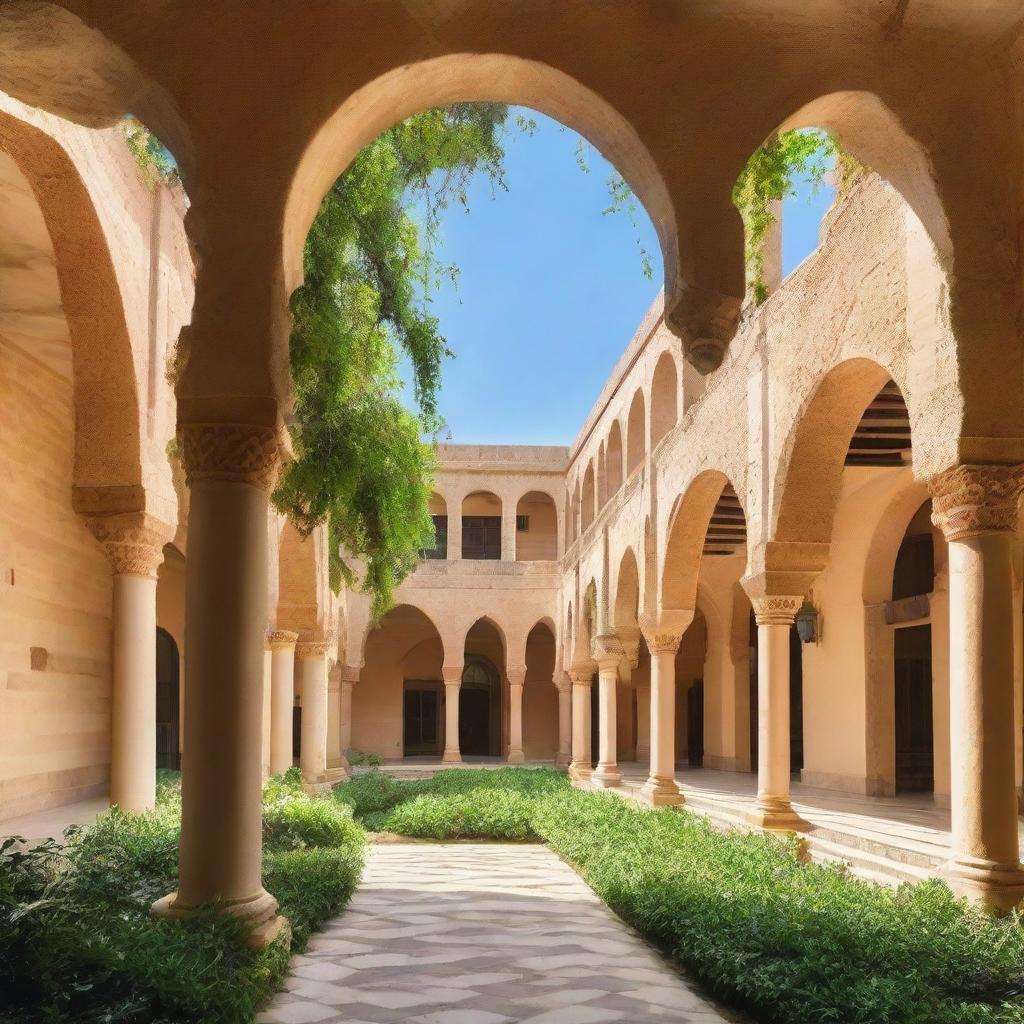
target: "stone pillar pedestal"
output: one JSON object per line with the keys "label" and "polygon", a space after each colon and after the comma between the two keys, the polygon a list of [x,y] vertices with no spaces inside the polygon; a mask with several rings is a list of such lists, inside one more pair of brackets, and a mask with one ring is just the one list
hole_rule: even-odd
{"label": "stone pillar pedestal", "polygon": [[277,775],[286,771],[293,765],[293,723],[295,696],[294,678],[295,652],[298,633],[286,630],[276,630],[269,634],[271,656],[270,774]]}
{"label": "stone pillar pedestal", "polygon": [[641,627],[651,657],[650,706],[650,763],[649,776],[640,793],[640,800],[654,807],[683,804],[683,796],[675,780],[675,658],[684,633],[693,619],[694,609],[672,609],[655,616],[642,616]]}
{"label": "stone pillar pedestal", "polygon": [[522,704],[526,670],[524,666],[523,668],[507,669],[506,673],[509,681],[509,706],[510,710],[509,725],[509,748],[507,760],[507,764],[522,764],[525,760],[522,743]]}
{"label": "stone pillar pedestal", "polygon": [[445,744],[442,759],[442,763],[462,763],[459,739],[459,707],[461,684],[464,667],[460,666],[442,666],[442,673],[445,690]]}
{"label": "stone pillar pedestal", "polygon": [[182,816],[178,888],[152,907],[156,916],[185,917],[216,904],[219,912],[234,914],[251,926],[249,944],[261,948],[275,940],[288,925],[277,913],[277,900],[262,887],[261,685],[268,582],[268,495],[276,477],[280,447],[279,430],[271,426],[179,422],[179,445],[190,489],[189,548],[186,571],[186,678],[190,687],[185,709],[185,742],[182,769]]}
{"label": "stone pillar pedestal", "polygon": [[1005,912],[1024,900],[1024,873],[1020,865],[1015,774],[1015,737],[1014,690],[1021,682],[1014,678],[1014,612],[1012,556],[1019,498],[1024,487],[1024,467],[961,465],[932,479],[933,520],[948,540],[949,576],[952,856],[941,871],[954,890],[997,912]]}
{"label": "stone pillar pedestal", "polygon": [[327,656],[333,642],[330,637],[300,639],[296,647],[302,704],[300,762],[304,789],[310,793],[321,793],[330,787],[326,776],[327,764],[328,705]]}
{"label": "stone pillar pedestal", "polygon": [[758,790],[756,807],[748,816],[752,823],[773,831],[802,831],[808,824],[793,810],[790,800],[790,665],[789,654],[790,632],[795,616],[803,601],[803,595],[768,595],[751,598],[758,630]]}
{"label": "stone pillar pedestal", "polygon": [[602,788],[614,787],[621,784],[622,778],[617,762],[617,689],[619,666],[625,655],[622,646],[615,634],[605,634],[595,638],[593,643],[595,659],[598,665],[599,677],[599,759],[591,778],[593,783]]}
{"label": "stone pillar pedestal", "polygon": [[142,511],[88,517],[87,524],[104,548],[111,563],[113,575],[112,615],[112,683],[110,803],[127,812],[141,813],[155,806],[156,784],[156,662],[155,655],[157,570],[163,559],[163,547],[174,531]]}
{"label": "stone pillar pedestal", "polygon": [[558,694],[559,716],[559,740],[555,763],[560,766],[568,766],[572,759],[572,682],[568,675],[563,673],[556,684]]}

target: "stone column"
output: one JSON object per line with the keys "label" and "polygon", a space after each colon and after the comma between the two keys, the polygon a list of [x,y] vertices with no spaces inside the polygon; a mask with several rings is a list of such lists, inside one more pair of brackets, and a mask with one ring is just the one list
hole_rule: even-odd
{"label": "stone column", "polygon": [[516,522],[516,505],[510,505],[509,499],[503,499],[501,533],[501,556],[503,561],[516,561],[516,543],[517,539]]}
{"label": "stone column", "polygon": [[445,744],[442,759],[443,763],[458,763],[462,761],[459,742],[459,701],[464,665],[442,666],[442,673],[445,690]]}
{"label": "stone column", "polygon": [[459,560],[462,558],[462,495],[453,497],[447,508],[448,523],[447,546],[447,561]]}
{"label": "stone column", "polygon": [[766,595],[752,598],[758,632],[758,788],[756,808],[747,816],[752,822],[766,829],[784,831],[798,831],[807,827],[807,823],[796,814],[790,803],[791,755],[790,746],[790,631],[796,614],[803,602],[803,595]]}
{"label": "stone column", "polygon": [[275,481],[281,441],[277,427],[179,422],[179,445],[190,490],[189,543],[186,576],[186,677],[189,687],[185,718],[185,746],[182,771],[182,816],[178,889],[154,904],[154,915],[184,917],[213,904],[251,924],[250,943],[260,948],[273,941],[288,924],[277,913],[277,900],[262,887],[261,733],[263,636],[267,623],[268,561],[268,495]]}
{"label": "stone column", "polygon": [[559,742],[555,762],[558,766],[568,766],[572,759],[572,682],[567,674],[563,673],[559,677],[556,687],[558,692],[559,718]]}
{"label": "stone column", "polygon": [[637,745],[636,756],[638,762],[650,761],[651,743],[650,717],[651,709],[651,686],[647,685],[637,685],[636,689],[637,695]]}
{"label": "stone column", "polygon": [[298,633],[286,630],[278,630],[270,633],[269,638],[271,650],[271,713],[270,774],[277,775],[286,771],[293,765],[293,721],[295,697],[294,678],[295,650]]}
{"label": "stone column", "polygon": [[341,766],[343,755],[341,744],[341,665],[336,662],[328,667],[327,684],[327,723],[326,756],[328,769],[336,769]]}
{"label": "stone column", "polygon": [[652,806],[678,805],[683,803],[683,796],[675,780],[675,658],[684,633],[693,618],[694,609],[674,609],[664,611],[658,616],[642,616],[641,627],[651,658],[650,701],[650,765],[648,778],[640,792],[640,799]]}
{"label": "stone column", "polygon": [[507,760],[507,764],[522,764],[525,760],[522,745],[522,710],[523,690],[525,682],[526,667],[505,669],[509,684],[510,711],[509,722],[509,748]]}
{"label": "stone column", "polygon": [[302,705],[301,728],[300,763],[304,789],[313,793],[324,791],[328,786],[326,777],[327,759],[328,706],[327,683],[327,656],[333,641],[329,636],[300,639],[296,647]]}
{"label": "stone column", "polygon": [[606,788],[621,785],[621,774],[617,762],[617,689],[619,666],[624,657],[622,645],[614,634],[603,634],[593,640],[594,654],[599,673],[599,714],[600,718],[599,739],[600,746],[598,763],[592,775],[593,784]]}
{"label": "stone column", "polygon": [[157,570],[163,559],[163,547],[174,531],[142,511],[90,517],[85,522],[102,545],[111,563],[113,575],[112,612],[112,676],[110,802],[125,811],[141,813],[155,806],[156,768],[156,660],[155,655]]}
{"label": "stone column", "polygon": [[261,767],[264,780],[270,775],[271,747],[272,703],[272,650],[269,631],[265,636],[264,641],[262,707],[261,732]]}
{"label": "stone column", "polygon": [[340,744],[342,757],[348,769],[347,753],[351,748],[353,688],[359,679],[360,666],[345,666],[341,673],[340,718]]}
{"label": "stone column", "polygon": [[590,746],[591,724],[591,689],[593,672],[591,666],[578,666],[573,668],[569,674],[572,682],[572,759],[570,767],[570,776],[579,779],[589,778],[592,771]]}
{"label": "stone column", "polygon": [[1024,872],[1020,866],[1015,775],[1013,572],[1012,557],[1019,498],[1024,487],[1024,466],[959,465],[928,482],[933,498],[933,520],[948,540],[949,590],[952,856],[941,871],[955,890],[997,911],[1006,911],[1024,899]]}

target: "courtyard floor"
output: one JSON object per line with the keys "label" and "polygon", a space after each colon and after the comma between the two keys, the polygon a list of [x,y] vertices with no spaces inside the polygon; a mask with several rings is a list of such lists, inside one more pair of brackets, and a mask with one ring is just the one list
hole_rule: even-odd
{"label": "courtyard floor", "polygon": [[257,1019],[262,1024],[375,1024],[403,1021],[413,1024],[600,1024],[604,1022],[689,1022],[705,1024],[746,1019],[717,1007],[695,991],[652,947],[610,912],[573,870],[543,845],[482,843],[403,843],[369,846],[364,878],[346,910],[312,938],[306,953],[295,957],[286,987]]}

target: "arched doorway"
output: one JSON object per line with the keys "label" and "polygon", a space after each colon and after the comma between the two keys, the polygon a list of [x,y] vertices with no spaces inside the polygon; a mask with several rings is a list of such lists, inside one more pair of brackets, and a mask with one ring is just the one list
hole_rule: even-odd
{"label": "arched doorway", "polygon": [[497,756],[500,738],[500,721],[501,697],[500,676],[493,663],[483,655],[467,654],[465,662],[459,696],[459,746],[463,756]]}
{"label": "arched doorway", "polygon": [[180,664],[178,648],[172,636],[164,628],[157,627],[156,635],[156,768],[180,769],[179,723],[180,719],[180,697],[179,680]]}

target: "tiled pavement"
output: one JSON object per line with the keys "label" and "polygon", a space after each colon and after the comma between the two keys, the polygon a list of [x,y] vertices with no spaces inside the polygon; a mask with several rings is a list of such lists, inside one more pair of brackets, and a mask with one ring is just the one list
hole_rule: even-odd
{"label": "tiled pavement", "polygon": [[363,881],[347,909],[312,939],[305,954],[294,957],[286,987],[257,1019],[262,1024],[379,1024],[402,1021],[411,1024],[581,1024],[667,1022],[711,1024],[742,1019],[716,1008],[700,995],[640,937],[614,916],[570,868],[544,846],[484,844],[398,844],[370,846]]}

